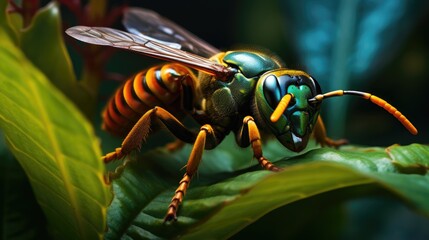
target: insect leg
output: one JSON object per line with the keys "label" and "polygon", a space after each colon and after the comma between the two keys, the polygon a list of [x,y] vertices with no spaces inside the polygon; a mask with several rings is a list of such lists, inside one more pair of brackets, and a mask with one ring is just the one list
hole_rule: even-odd
{"label": "insect leg", "polygon": [[177,139],[171,142],[166,144],[165,147],[168,151],[173,152],[182,148],[185,144],[186,143],[180,140],[181,139]]}
{"label": "insect leg", "polygon": [[179,184],[178,188],[177,188],[169,206],[164,221],[169,221],[177,219],[177,210],[183,199],[192,177],[197,170],[202,158],[202,154],[205,148],[206,140],[218,142],[213,129],[210,125],[206,124],[201,127],[199,132],[197,136],[192,150],[186,166],[186,172],[183,177]]}
{"label": "insect leg", "polygon": [[319,116],[315,125],[313,133],[316,140],[316,142],[320,143],[323,146],[337,147],[342,145],[347,144],[347,140],[343,139],[335,140],[332,139],[327,136],[326,129],[323,122],[322,118]]}
{"label": "insect leg", "polygon": [[[189,72],[190,73],[181,75],[181,84],[182,90],[180,93],[180,97],[181,101],[182,109],[192,112],[194,111],[194,106],[193,102],[194,96],[194,83],[196,80],[195,76]],[[175,151],[181,148],[185,145],[185,143],[179,139],[174,140],[176,141],[166,144],[166,148],[170,151]]]}
{"label": "insect leg", "polygon": [[194,85],[195,81],[197,81],[194,75],[189,74],[184,76],[181,82],[182,89],[181,94],[181,102],[183,109],[187,110],[191,112],[194,110]]}
{"label": "insect leg", "polygon": [[[253,117],[249,116],[246,116],[243,120],[243,124],[242,128],[243,130],[247,128],[247,131],[240,131],[243,133],[247,133],[249,141],[253,150],[254,156],[258,161],[263,168],[268,170],[275,171],[280,171],[280,168],[276,166],[263,156],[261,138],[260,139],[260,134],[257,126],[255,122],[254,121]],[[247,138],[247,136],[240,136],[243,138]]]}
{"label": "insect leg", "polygon": [[151,123],[155,120],[159,119],[176,137],[185,142],[192,143],[195,139],[196,134],[189,130],[175,117],[170,113],[164,109],[160,107],[155,107],[148,111],[141,117],[128,134],[122,143],[121,148],[116,148],[114,152],[109,153],[102,157],[102,160],[106,163],[116,159],[119,159],[127,155],[132,151],[136,149],[139,149],[142,142],[148,135],[150,131]]}

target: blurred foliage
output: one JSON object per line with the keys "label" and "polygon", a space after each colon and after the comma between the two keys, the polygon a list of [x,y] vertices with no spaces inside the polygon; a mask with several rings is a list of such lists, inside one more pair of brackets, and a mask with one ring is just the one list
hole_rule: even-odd
{"label": "blurred foliage", "polygon": [[[0,214],[3,223],[0,227],[0,232],[2,235],[2,239],[41,239],[49,237],[46,231],[46,221],[40,207],[37,203],[27,177],[25,173],[18,163],[6,149],[0,149],[0,191],[1,195],[0,202],[1,209]],[[4,142],[0,141],[1,146],[5,146]]]}
{"label": "blurred foliage", "polygon": [[[30,183],[38,204],[28,203],[26,207],[34,206],[26,214],[42,210],[46,224],[41,220],[27,231],[26,227],[33,216],[27,219],[22,217],[22,201],[10,201],[21,198],[25,201],[34,201],[31,190],[25,193],[20,191],[30,188],[15,188],[13,192],[8,182],[20,183],[15,179],[20,174],[12,175],[15,170],[6,158],[3,166],[11,166],[8,172],[4,171],[4,204],[1,208],[9,207],[1,226],[6,230],[5,238],[21,237],[23,239],[29,239],[48,231],[50,236],[63,239],[101,239],[105,228],[106,208],[111,198],[109,188],[104,181],[105,165],[98,159],[101,154],[98,142],[90,124],[80,111],[60,90],[74,92],[72,87],[66,89],[56,88],[52,83],[60,83],[62,78],[64,81],[71,72],[63,71],[65,67],[71,69],[65,49],[62,54],[50,54],[50,50],[57,53],[56,47],[63,49],[61,24],[51,25],[60,21],[58,5],[53,2],[39,11],[34,17],[28,28],[23,31],[19,28],[9,33],[0,28],[0,85],[1,93],[0,126],[3,131],[9,149],[22,167]],[[49,21],[52,28],[44,29],[43,33],[52,37],[44,40],[41,48],[37,48],[40,42],[24,41],[29,31],[43,27]],[[5,15],[6,3],[2,2],[0,19],[5,22],[11,20]],[[36,58],[44,55],[51,57],[41,61]],[[26,46],[25,49],[31,49],[31,53],[22,49],[25,43],[34,47]],[[7,34],[19,34],[15,39]],[[15,220],[13,216],[21,218]],[[18,43],[12,40],[18,39]],[[10,26],[17,27],[11,23]],[[18,174],[20,169],[16,168]]]}
{"label": "blurred foliage", "polygon": [[[142,154],[135,154],[125,161],[107,166],[110,170],[119,165],[113,184],[114,199],[108,209],[110,195],[102,177],[104,167],[99,161],[99,138],[103,152],[112,151],[121,142],[100,130],[100,110],[120,82],[111,79],[121,79],[158,61],[131,53],[82,44],[68,38],[63,39],[63,26],[82,24],[122,28],[118,19],[125,3],[120,1],[91,0],[86,2],[59,0],[57,4],[35,0],[23,0],[30,12],[0,13],[0,95],[0,126],[5,134],[5,142],[0,141],[0,214],[2,218],[1,233],[4,239],[69,238],[101,238],[107,224],[106,239],[126,237],[135,239],[161,237],[199,238],[208,236],[241,239],[252,237],[289,238],[334,238],[427,239],[429,221],[428,146],[417,144],[385,148],[348,146],[339,150],[320,148],[313,143],[301,154],[292,153],[275,141],[265,141],[264,154],[288,169],[278,175],[262,170],[251,157],[250,149],[238,149],[229,137],[215,150],[205,152],[198,176],[193,181],[179,213],[178,223],[162,224],[162,220],[189,154],[190,145],[172,154],[161,147],[173,138],[162,131],[153,135],[143,147]],[[424,111],[429,98],[423,89],[429,88],[428,3],[421,0],[405,1],[335,0],[313,1],[218,1],[211,3],[200,1],[161,1],[128,1],[129,5],[152,9],[176,22],[219,49],[244,48],[266,48],[279,55],[290,68],[303,69],[319,80],[324,91],[346,88],[370,92],[387,100],[409,117],[419,130],[419,137],[411,136],[393,118],[377,107],[359,99],[335,98],[340,105],[325,104],[322,115],[329,121],[328,132],[358,144],[388,146],[395,143],[427,142],[429,136]],[[5,9],[6,1],[1,1],[0,9]]]}
{"label": "blurred foliage", "polygon": [[[369,92],[381,97],[390,102],[416,123],[421,133],[420,142],[429,139],[426,121],[422,112],[428,110],[420,107],[419,102],[428,102],[429,98],[425,92],[417,90],[428,87],[429,68],[428,31],[428,16],[429,2],[422,0],[403,1],[399,0],[388,1],[356,0],[329,0],[319,1],[315,0],[293,1],[279,0],[272,4],[256,1],[242,4],[243,13],[239,17],[241,24],[237,36],[238,42],[253,43],[257,45],[268,46],[282,57],[290,68],[304,69],[320,82],[323,92],[339,89],[352,89]],[[401,127],[381,110],[360,99],[346,97],[325,101],[322,114],[327,122],[328,133],[335,138],[346,137],[354,142],[365,144],[385,144],[393,140],[399,143],[409,143],[415,141],[415,137],[409,135],[404,131],[396,130]],[[251,18],[247,16],[264,16],[260,18]]]}

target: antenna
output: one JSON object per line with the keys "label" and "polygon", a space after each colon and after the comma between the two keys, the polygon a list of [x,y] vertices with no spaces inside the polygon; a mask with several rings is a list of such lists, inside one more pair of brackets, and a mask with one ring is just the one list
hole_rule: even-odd
{"label": "antenna", "polygon": [[357,91],[349,90],[337,90],[323,94],[316,95],[315,97],[308,100],[310,102],[320,102],[324,99],[328,98],[341,96],[346,95],[351,95],[358,96],[370,101],[384,109],[398,119],[401,123],[411,134],[415,135],[419,132],[410,121],[400,112],[394,107],[390,104],[384,100],[376,96],[369,93]]}

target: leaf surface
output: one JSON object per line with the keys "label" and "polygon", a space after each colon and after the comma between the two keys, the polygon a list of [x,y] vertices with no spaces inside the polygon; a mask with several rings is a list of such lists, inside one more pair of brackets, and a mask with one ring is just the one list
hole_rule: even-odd
{"label": "leaf surface", "polygon": [[59,7],[54,1],[37,12],[30,26],[22,31],[20,45],[23,52],[30,61],[40,70],[45,74],[47,78],[53,82],[60,90],[70,97],[76,92],[72,92],[76,86],[76,78],[73,71],[72,65],[63,40],[63,32],[61,24],[61,19]]}
{"label": "leaf surface", "polygon": [[48,229],[53,236],[64,239],[100,239],[104,233],[106,208],[110,200],[109,186],[105,185],[103,175],[105,167],[100,160],[101,153],[98,142],[89,123],[69,100],[56,89],[37,68],[35,68],[11,41],[8,35],[0,28],[0,101],[3,105],[0,109],[0,128],[3,130],[10,149],[25,171],[29,179],[37,200],[45,215],[48,223]]}
{"label": "leaf surface", "polygon": [[[304,154],[280,159],[276,164],[286,169],[278,174],[262,170],[257,166],[249,166],[250,155],[246,158],[235,158],[244,153],[232,145],[224,145],[217,149],[205,152],[200,172],[193,180],[178,214],[178,221],[170,224],[162,224],[165,213],[183,172],[178,173],[178,164],[182,166],[188,157],[189,149],[184,149],[171,154],[160,148],[146,153],[137,161],[128,161],[120,171],[119,177],[113,181],[115,197],[109,209],[108,218],[109,230],[106,239],[127,238],[131,239],[150,238],[169,238],[181,237],[185,239],[200,239],[210,237],[214,239],[226,239],[271,211],[294,202],[338,190],[354,186],[377,186],[387,189],[419,211],[429,215],[429,204],[426,200],[429,196],[429,177],[421,174],[404,174],[384,148],[367,148],[350,146],[340,150],[325,148],[314,149]],[[429,147],[417,144],[408,146],[397,147],[398,153],[423,149],[424,154],[408,155],[410,164],[427,160]],[[229,167],[209,173],[203,169],[221,163],[230,166],[233,161],[248,163],[248,167],[244,169],[240,167],[236,169]],[[269,148],[276,142],[269,142],[264,149]],[[298,216],[287,216],[293,218]]]}
{"label": "leaf surface", "polygon": [[[24,172],[12,155],[5,149],[4,151],[0,151],[0,197],[0,213],[1,221],[0,230],[3,239],[46,239],[48,236],[46,230],[46,222],[40,207],[37,203],[28,180]],[[1,133],[0,146],[3,145],[3,136]]]}

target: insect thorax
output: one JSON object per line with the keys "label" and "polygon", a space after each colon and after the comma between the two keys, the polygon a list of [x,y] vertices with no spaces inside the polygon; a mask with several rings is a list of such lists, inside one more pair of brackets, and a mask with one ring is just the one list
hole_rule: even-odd
{"label": "insect thorax", "polygon": [[281,67],[281,63],[270,55],[261,52],[241,51],[230,51],[215,55],[211,59],[217,62],[234,68],[238,70],[236,74],[228,81],[222,81],[214,77],[204,73],[200,73],[198,78],[199,82],[198,89],[201,97],[197,99],[201,99],[200,104],[205,115],[210,119],[210,123],[214,125],[218,125],[230,130],[234,129],[242,123],[242,118],[248,115],[252,115],[252,105],[255,87],[260,76],[265,72]]}

